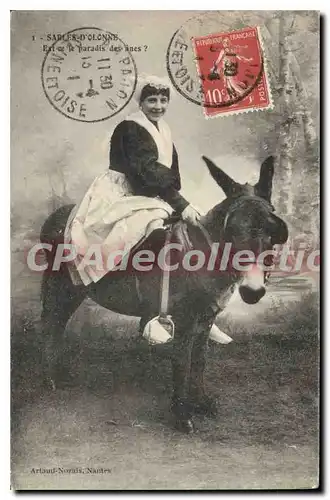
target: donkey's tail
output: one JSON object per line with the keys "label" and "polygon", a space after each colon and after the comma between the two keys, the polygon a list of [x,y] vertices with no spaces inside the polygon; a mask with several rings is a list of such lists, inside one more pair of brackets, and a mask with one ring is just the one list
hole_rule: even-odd
{"label": "donkey's tail", "polygon": [[[64,233],[69,216],[75,205],[71,204],[59,208],[48,217],[41,228],[40,237],[41,243],[46,243],[51,245],[52,250],[45,252],[48,265],[48,269],[52,269],[52,265],[56,251],[57,245],[64,242]],[[52,275],[47,269],[43,274],[41,289],[41,300],[44,305],[48,291],[48,285]]]}

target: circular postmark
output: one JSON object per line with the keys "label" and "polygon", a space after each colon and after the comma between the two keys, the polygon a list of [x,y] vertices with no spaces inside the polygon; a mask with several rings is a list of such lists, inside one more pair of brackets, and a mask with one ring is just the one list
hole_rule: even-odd
{"label": "circular postmark", "polygon": [[167,71],[173,85],[179,93],[189,101],[205,108],[221,108],[233,106],[244,100],[250,95],[250,104],[254,97],[251,93],[256,89],[262,78],[264,70],[264,62],[257,28],[244,28],[240,20],[220,12],[199,15],[188,20],[175,32],[171,39],[167,50],[166,59]]}
{"label": "circular postmark", "polygon": [[68,118],[84,122],[97,122],[107,120],[121,111],[130,101],[134,93],[137,80],[137,72],[134,60],[125,43],[116,35],[95,27],[86,27],[73,30],[63,35],[49,47],[42,64],[41,74],[43,89],[48,100],[55,109]]}

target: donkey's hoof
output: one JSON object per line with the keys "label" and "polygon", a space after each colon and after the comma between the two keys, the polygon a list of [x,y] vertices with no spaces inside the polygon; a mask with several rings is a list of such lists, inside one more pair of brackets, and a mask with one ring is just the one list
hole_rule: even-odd
{"label": "donkey's hoof", "polygon": [[190,434],[194,432],[194,425],[192,419],[193,414],[191,404],[185,400],[178,398],[173,398],[171,408],[173,414],[175,418],[175,425],[176,429],[187,434]]}
{"label": "donkey's hoof", "polygon": [[175,415],[178,420],[190,420],[193,414],[192,411],[192,407],[190,403],[190,402],[180,398],[175,398],[172,400],[171,409],[172,413]]}
{"label": "donkey's hoof", "polygon": [[195,427],[192,420],[190,419],[186,419],[188,420],[176,420],[176,422],[175,426],[177,430],[186,434],[191,434],[195,432]]}
{"label": "donkey's hoof", "polygon": [[213,418],[217,417],[218,411],[216,400],[209,397],[204,397],[202,400],[192,404],[194,414],[208,417]]}
{"label": "donkey's hoof", "polygon": [[57,387],[54,379],[50,379],[50,386],[52,391],[56,391]]}
{"label": "donkey's hoof", "polygon": [[55,392],[57,388],[57,387],[56,383],[54,379],[48,376],[44,378],[43,384],[46,390],[47,389],[49,391]]}

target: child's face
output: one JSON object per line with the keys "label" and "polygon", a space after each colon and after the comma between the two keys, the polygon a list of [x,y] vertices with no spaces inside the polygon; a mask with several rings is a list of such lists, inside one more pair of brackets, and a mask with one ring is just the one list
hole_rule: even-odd
{"label": "child's face", "polygon": [[141,109],[146,116],[150,121],[157,122],[165,113],[168,107],[169,102],[167,97],[161,94],[154,94],[156,95],[151,95],[145,98],[141,103]]}

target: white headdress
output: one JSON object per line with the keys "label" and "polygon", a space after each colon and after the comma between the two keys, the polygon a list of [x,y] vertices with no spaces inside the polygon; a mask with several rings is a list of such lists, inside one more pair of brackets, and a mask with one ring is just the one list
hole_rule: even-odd
{"label": "white headdress", "polygon": [[162,89],[166,90],[169,89],[171,95],[172,93],[172,87],[170,81],[165,77],[160,77],[152,75],[142,74],[138,78],[135,94],[135,98],[138,103],[140,102],[140,99],[143,88],[149,85],[157,89],[158,90]]}

